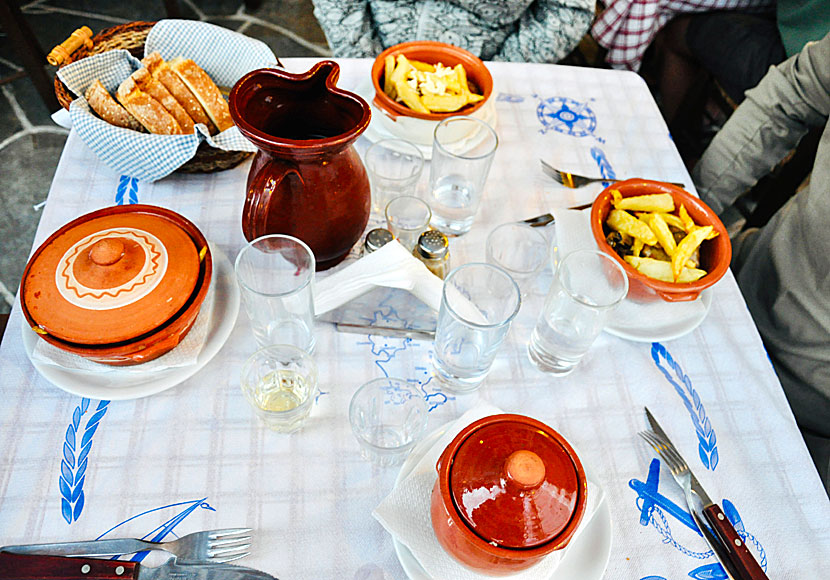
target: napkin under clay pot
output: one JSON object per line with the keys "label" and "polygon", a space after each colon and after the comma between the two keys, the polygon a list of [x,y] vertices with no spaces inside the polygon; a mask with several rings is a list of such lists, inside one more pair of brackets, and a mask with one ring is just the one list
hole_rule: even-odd
{"label": "napkin under clay pot", "polygon": [[145,372],[160,371],[165,369],[189,366],[197,363],[198,357],[206,342],[211,325],[212,313],[216,299],[216,284],[212,283],[191,329],[177,346],[163,355],[157,358],[138,365],[130,366],[113,366],[94,362],[79,355],[65,351],[42,340],[37,340],[31,357],[34,361],[74,370],[79,370],[87,372],[102,373],[117,371],[122,372]]}
{"label": "napkin under clay pot", "polygon": [[[463,414],[460,418],[446,425],[443,432],[418,462],[409,475],[398,483],[392,491],[373,511],[373,515],[394,538],[407,547],[431,578],[438,580],[481,580],[493,577],[479,574],[461,565],[440,546],[432,527],[430,509],[431,493],[437,477],[436,462],[445,448],[464,427],[481,418],[503,412],[490,404],[481,404]],[[531,568],[507,577],[513,580],[534,580],[551,577],[567,551],[567,547],[552,553]],[[581,534],[603,500],[603,490],[589,476],[586,509],[582,521],[571,542]]]}

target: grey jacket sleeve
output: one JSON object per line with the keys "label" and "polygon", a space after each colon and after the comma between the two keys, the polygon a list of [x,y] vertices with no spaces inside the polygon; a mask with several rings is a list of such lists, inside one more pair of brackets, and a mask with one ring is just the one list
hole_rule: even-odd
{"label": "grey jacket sleeve", "polygon": [[526,62],[555,63],[565,57],[573,50],[588,31],[593,20],[595,11],[595,0],[537,0],[520,16],[517,29],[507,37],[493,60]]}
{"label": "grey jacket sleeve", "polygon": [[745,99],[714,139],[693,171],[693,178],[703,200],[719,214],[765,175],[792,150],[811,127],[824,125],[830,111],[830,33],[821,40],[809,44],[798,54],[776,67],[772,67],[756,88],[747,92]]}
{"label": "grey jacket sleeve", "polygon": [[314,8],[314,14],[323,30],[334,55],[338,57],[376,57],[384,48],[374,28],[368,0],[313,0]]}

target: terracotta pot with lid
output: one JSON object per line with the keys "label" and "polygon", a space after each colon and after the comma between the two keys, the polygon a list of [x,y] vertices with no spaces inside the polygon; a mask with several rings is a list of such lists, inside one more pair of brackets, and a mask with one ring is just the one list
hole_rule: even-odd
{"label": "terracotta pot with lid", "polygon": [[462,564],[480,573],[496,576],[513,574],[530,567],[552,552],[566,547],[582,520],[586,506],[587,480],[582,466],[572,447],[555,431],[541,422],[522,415],[501,414],[482,418],[463,429],[445,449],[437,464],[438,477],[431,497],[431,515],[433,528],[442,547]]}
{"label": "terracotta pot with lid", "polygon": [[26,320],[40,338],[61,349],[103,364],[130,365],[152,360],[177,346],[193,325],[209,288],[212,275],[212,260],[206,239],[194,224],[176,212],[156,206],[135,204],[105,208],[79,217],[57,230],[34,252],[25,269],[21,283],[21,306]]}

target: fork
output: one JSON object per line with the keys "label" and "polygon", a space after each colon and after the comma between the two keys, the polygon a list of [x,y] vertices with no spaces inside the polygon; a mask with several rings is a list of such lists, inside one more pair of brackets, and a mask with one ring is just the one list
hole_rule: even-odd
{"label": "fork", "polygon": [[0,547],[0,551],[22,554],[32,554],[66,556],[109,556],[133,553],[148,550],[162,550],[175,555],[179,561],[224,563],[239,559],[248,555],[251,544],[251,528],[230,528],[195,532],[167,542],[156,542],[125,538],[75,542],[34,544]]}
{"label": "fork", "polygon": [[[602,178],[593,178],[570,173],[556,169],[544,161],[540,159],[543,172],[560,184],[568,188],[579,188],[591,183],[601,182],[614,183],[624,181],[620,179]],[[685,189],[685,185],[681,183],[667,182],[671,184]]]}
{"label": "fork", "polygon": [[[523,220],[521,222],[528,225],[531,227],[543,227],[555,221],[554,217],[551,213],[547,213]],[[592,206],[594,202],[592,202],[580,205],[572,206],[565,209],[574,210],[581,210],[586,209]]]}
{"label": "fork", "polygon": [[691,481],[693,476],[687,464],[671,442],[667,441],[655,432],[649,430],[640,432],[637,434],[652,447],[664,462],[675,480],[683,490],[690,514],[704,538],[714,552],[728,578],[732,580],[736,579],[736,573],[729,559],[728,553],[716,535],[702,519],[693,507],[699,503],[693,494]]}

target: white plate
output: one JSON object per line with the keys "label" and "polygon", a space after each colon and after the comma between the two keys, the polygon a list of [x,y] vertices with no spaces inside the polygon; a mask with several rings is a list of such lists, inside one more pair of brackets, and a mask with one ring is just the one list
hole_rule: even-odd
{"label": "white plate", "polygon": [[[559,565],[549,580],[600,580],[605,572],[611,551],[611,517],[607,499],[603,498],[595,513],[584,529],[569,545]],[[429,435],[414,448],[403,464],[395,482],[396,486],[409,475],[424,455],[445,432],[445,427],[440,427]],[[407,547],[393,538],[393,544],[400,563],[410,580],[435,580],[423,568]]]}
{"label": "white plate", "polygon": [[[652,302],[643,303],[625,299],[610,315],[604,331],[616,337],[638,342],[656,342],[673,340],[689,333],[696,329],[706,317],[711,306],[713,289],[709,288],[703,291],[696,300],[688,302],[668,302],[657,298]],[[590,208],[579,212],[563,211],[557,214],[567,227],[566,235],[572,252],[575,248],[597,249],[589,225]],[[546,234],[550,239],[550,261],[553,271],[556,271],[562,252],[558,242],[558,232],[556,223],[546,226]]]}
{"label": "white plate", "polygon": [[83,397],[106,400],[128,400],[152,395],[176,386],[197,372],[215,356],[226,341],[235,325],[240,305],[240,294],[231,263],[222,251],[211,244],[211,251],[215,268],[213,279],[215,296],[207,338],[195,364],[191,365],[143,373],[118,369],[100,373],[63,368],[31,359],[38,337],[24,321],[22,331],[25,351],[38,373],[62,390]]}
{"label": "white plate", "polygon": [[[363,134],[370,142],[374,143],[383,139],[401,139],[402,137],[392,134],[382,123],[380,116],[385,114],[373,104],[373,100],[375,95],[374,88],[370,80],[364,79],[353,91],[360,96],[370,104],[372,115],[369,126]],[[496,130],[497,116],[495,102],[495,92],[491,97],[494,105],[481,108],[479,118]],[[431,160],[432,146],[413,142],[423,155],[425,160]],[[471,146],[476,145],[488,136],[486,132],[482,131],[472,140]],[[393,151],[395,147],[390,147]]]}
{"label": "white plate", "polygon": [[[650,314],[649,305],[636,303],[626,300],[618,307],[618,311],[611,315],[611,319],[604,329],[609,334],[628,340],[640,342],[656,342],[673,340],[691,332],[701,324],[707,315],[712,303],[712,288],[702,291],[698,299],[692,302],[682,303],[655,303],[655,309],[659,307],[661,315],[656,321]],[[667,316],[670,312],[674,315]]]}

